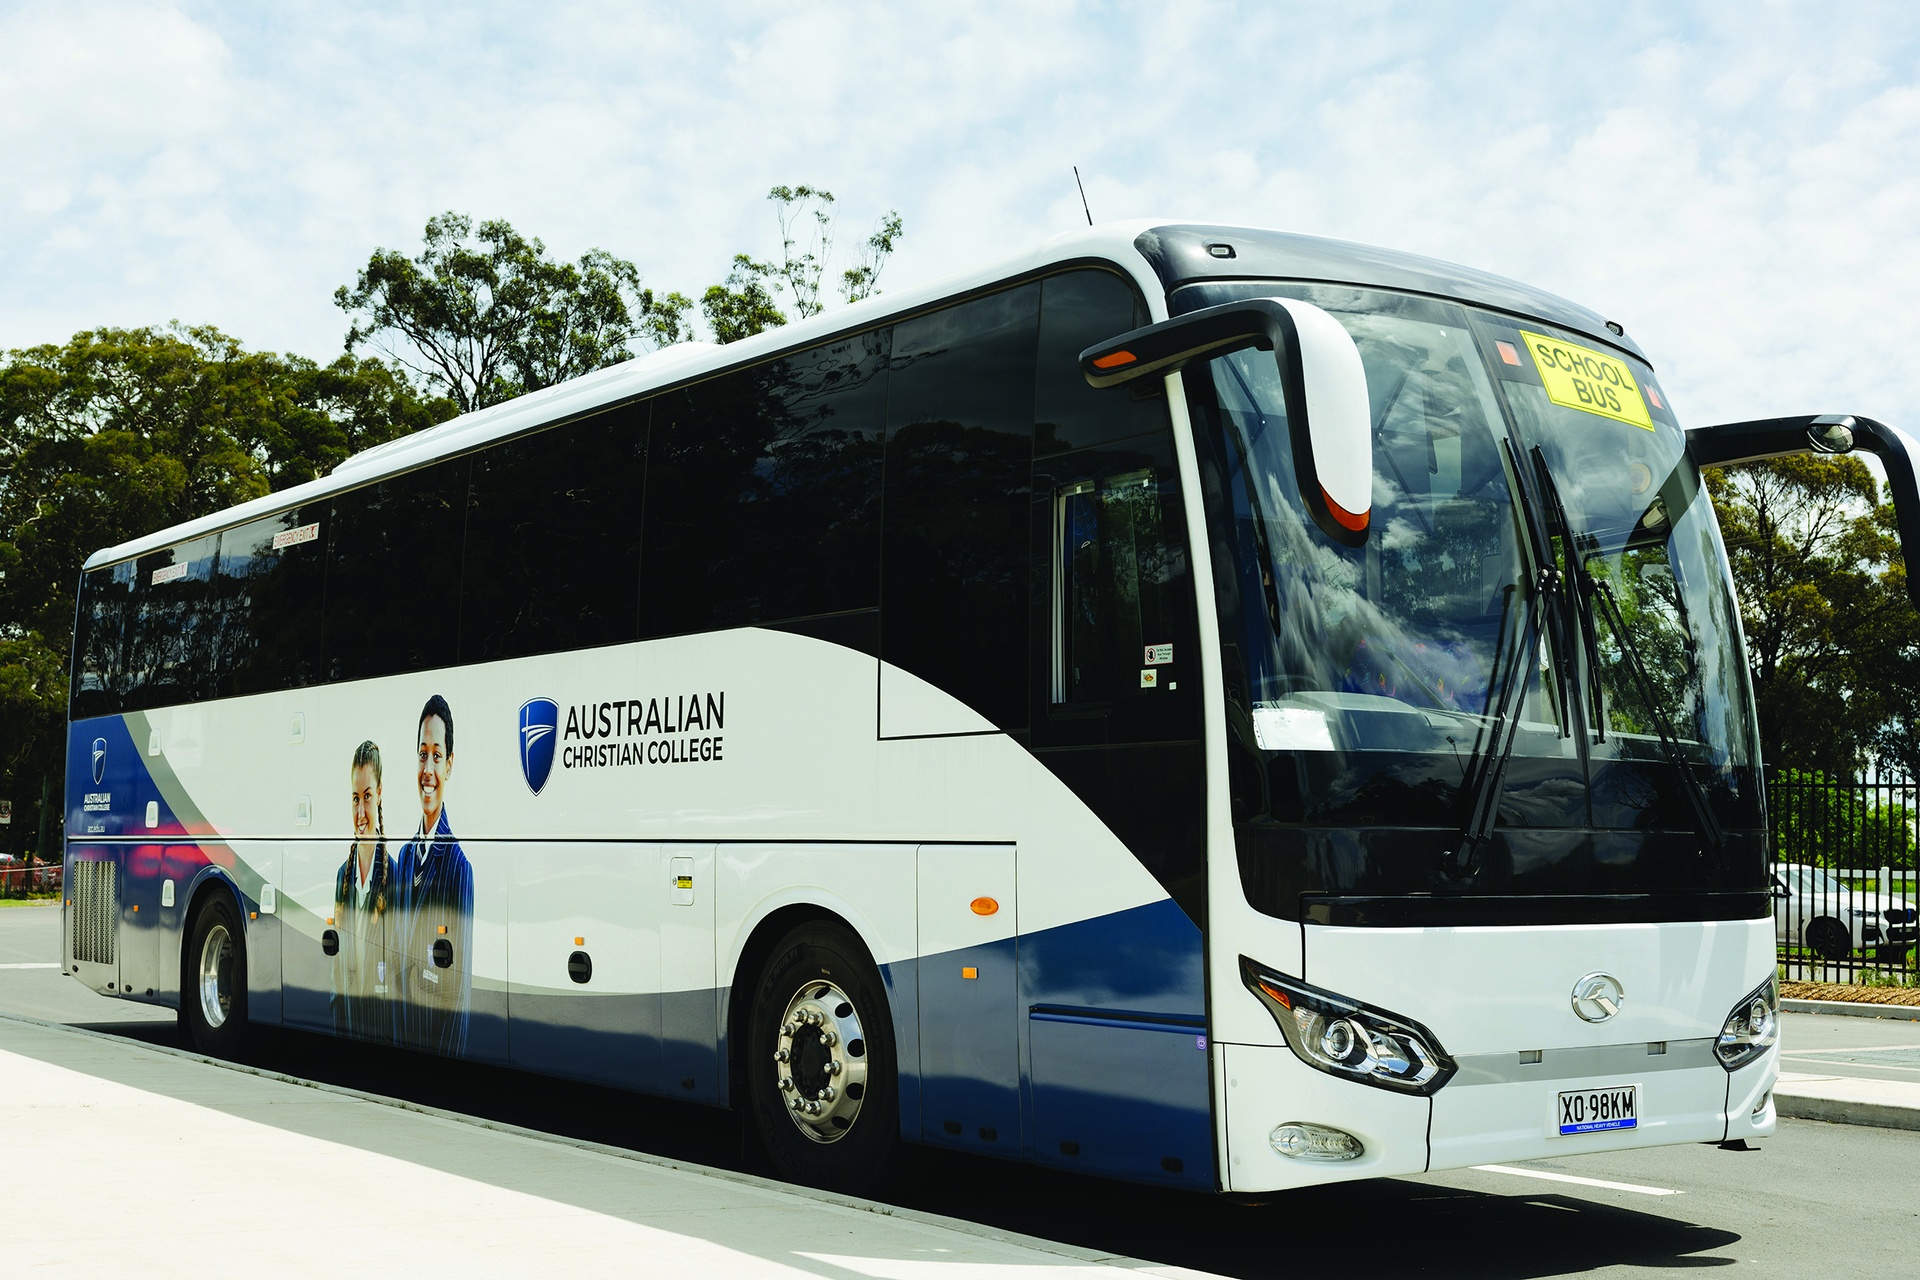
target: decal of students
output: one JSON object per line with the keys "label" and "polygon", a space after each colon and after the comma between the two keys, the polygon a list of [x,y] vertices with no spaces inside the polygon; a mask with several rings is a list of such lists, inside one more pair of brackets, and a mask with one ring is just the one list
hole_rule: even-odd
{"label": "decal of students", "polygon": [[393,866],[386,847],[382,795],[382,765],[379,747],[369,739],[355,748],[350,769],[354,839],[336,878],[333,917],[340,943],[333,960],[331,1006],[334,1029],[341,1034],[386,1041],[391,1035],[391,1016],[388,1008],[390,945],[390,912]]}
{"label": "decal of students", "polygon": [[470,865],[452,830],[446,808],[446,793],[454,771],[454,723],[449,705],[438,693],[428,700],[420,715],[417,732],[417,780],[422,812],[421,828],[397,856],[394,871],[398,911],[396,949],[403,984],[395,1008],[395,1039],[404,1047],[451,1055],[461,1055],[466,1044],[471,1002],[471,926],[475,895]]}

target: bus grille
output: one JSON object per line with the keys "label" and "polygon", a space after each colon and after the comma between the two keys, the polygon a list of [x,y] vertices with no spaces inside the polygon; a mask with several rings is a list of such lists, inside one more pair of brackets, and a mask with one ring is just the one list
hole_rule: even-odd
{"label": "bus grille", "polygon": [[114,965],[118,917],[117,886],[117,863],[108,861],[76,861],[73,865],[71,928],[72,954],[74,961]]}

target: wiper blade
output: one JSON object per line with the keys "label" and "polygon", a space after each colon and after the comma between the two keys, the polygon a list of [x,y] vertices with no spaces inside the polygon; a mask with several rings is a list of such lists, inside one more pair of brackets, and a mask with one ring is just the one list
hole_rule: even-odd
{"label": "wiper blade", "polygon": [[1550,584],[1543,582],[1536,587],[1526,618],[1510,633],[1507,625],[1516,586],[1509,585],[1504,592],[1500,627],[1504,645],[1495,658],[1498,701],[1485,751],[1480,755],[1480,768],[1472,783],[1467,818],[1455,847],[1442,852],[1442,873],[1465,880],[1477,874],[1496,821],[1506,768],[1517,741],[1519,704],[1527,683],[1524,660],[1537,640],[1539,615]]}
{"label": "wiper blade", "polygon": [[[1472,779],[1466,820],[1454,848],[1443,851],[1441,862],[1443,875],[1466,880],[1477,874],[1496,823],[1505,774],[1517,741],[1520,702],[1530,677],[1522,662],[1540,641],[1549,599],[1559,591],[1561,577],[1554,566],[1545,524],[1510,439],[1505,445],[1515,478],[1516,500],[1523,514],[1539,565],[1532,583],[1527,615],[1514,632],[1506,629],[1516,587],[1511,585],[1505,590],[1501,618],[1502,650],[1496,655],[1497,705],[1485,751],[1479,757],[1479,771]],[[1566,703],[1563,678],[1560,698]]]}
{"label": "wiper blade", "polygon": [[1683,780],[1683,785],[1699,833],[1708,846],[1707,850],[1716,864],[1723,864],[1726,838],[1725,831],[1713,811],[1710,800],[1679,743],[1677,731],[1657,698],[1637,644],[1627,629],[1617,600],[1609,584],[1582,568],[1579,573],[1580,590],[1587,599],[1600,601],[1606,612],[1606,621],[1625,657],[1636,688],[1651,717],[1664,754]]}

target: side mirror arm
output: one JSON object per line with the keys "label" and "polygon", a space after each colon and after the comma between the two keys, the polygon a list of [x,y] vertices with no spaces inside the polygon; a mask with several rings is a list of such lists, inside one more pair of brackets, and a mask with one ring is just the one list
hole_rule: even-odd
{"label": "side mirror arm", "polygon": [[1364,545],[1370,526],[1372,486],[1372,422],[1364,368],[1353,338],[1329,313],[1309,303],[1291,299],[1261,298],[1219,305],[1127,332],[1085,350],[1080,357],[1082,373],[1093,387],[1114,387],[1145,376],[1171,374],[1192,363],[1250,348],[1272,352],[1279,368],[1299,489],[1311,518],[1329,537],[1346,546]]}
{"label": "side mirror arm", "polygon": [[1689,452],[1699,466],[1722,466],[1805,453],[1844,454],[1861,448],[1879,457],[1887,473],[1902,550],[1910,565],[1907,581],[1911,600],[1920,609],[1920,575],[1911,571],[1912,560],[1920,553],[1920,484],[1916,480],[1915,454],[1920,452],[1920,445],[1902,431],[1875,420],[1851,415],[1804,415],[1715,425],[1686,432]]}

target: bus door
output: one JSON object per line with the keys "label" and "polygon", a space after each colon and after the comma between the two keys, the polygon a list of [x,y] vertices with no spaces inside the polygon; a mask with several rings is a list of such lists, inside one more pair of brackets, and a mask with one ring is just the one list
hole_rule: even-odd
{"label": "bus door", "polygon": [[1015,927],[1016,849],[1010,845],[921,845],[918,850],[918,985],[921,1111],[921,1138],[925,1143],[1017,1157],[1022,1154]]}

